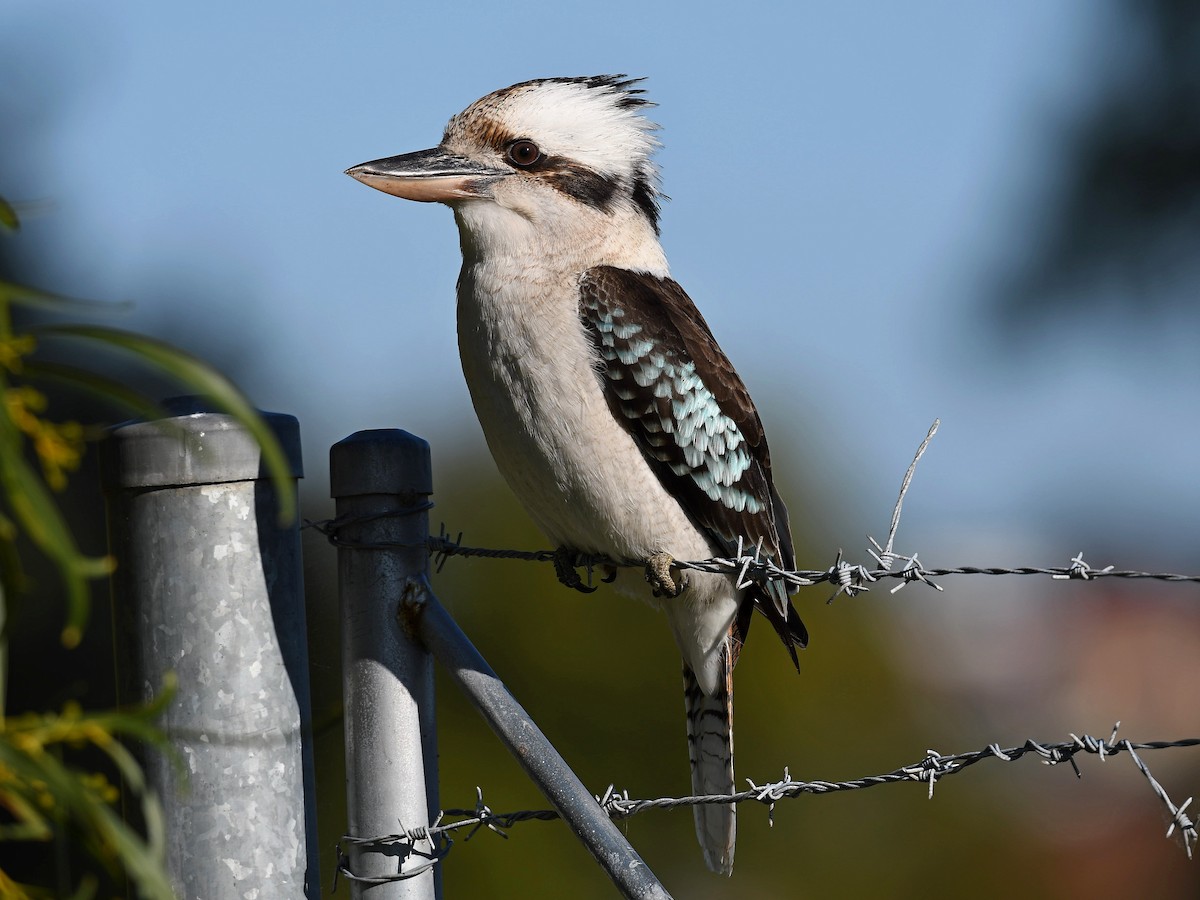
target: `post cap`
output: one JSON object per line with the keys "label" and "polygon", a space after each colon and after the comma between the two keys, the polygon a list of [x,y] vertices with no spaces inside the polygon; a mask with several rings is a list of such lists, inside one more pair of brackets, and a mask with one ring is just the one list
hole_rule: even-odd
{"label": "post cap", "polygon": [[[259,446],[251,434],[232,415],[216,412],[202,397],[179,397],[165,400],[161,406],[171,415],[160,420],[128,422],[114,427],[101,447],[106,485],[110,488],[146,488],[221,483],[254,480],[264,476]],[[291,415],[259,411],[281,444],[293,477],[303,477],[302,457],[298,420]]]}
{"label": "post cap", "polygon": [[429,444],[423,439],[400,429],[376,429],[357,432],[333,445],[330,451],[330,469],[331,497],[338,498],[374,494],[418,494],[427,495],[432,493],[432,473]]}

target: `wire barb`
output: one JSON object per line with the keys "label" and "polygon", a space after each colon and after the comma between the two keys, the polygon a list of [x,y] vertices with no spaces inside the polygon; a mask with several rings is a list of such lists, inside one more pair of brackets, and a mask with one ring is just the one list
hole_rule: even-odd
{"label": "wire barb", "polygon": [[952,773],[957,770],[957,763],[951,758],[945,757],[936,750],[930,749],[926,751],[926,758],[919,763],[901,769],[913,780],[928,782],[928,799],[933,800],[935,784],[938,778]]}
{"label": "wire barb", "polygon": [[1177,808],[1160,784],[1151,774],[1148,768],[1135,751],[1135,747],[1127,739],[1122,745],[1166,808],[1169,814],[1169,823],[1165,837],[1170,840],[1178,827],[1189,860],[1193,858],[1194,850],[1199,840],[1196,825],[1186,814],[1186,810],[1193,800],[1190,796]]}
{"label": "wire barb", "polygon": [[1052,578],[1059,580],[1075,579],[1082,580],[1089,580],[1098,575],[1110,574],[1114,567],[1110,565],[1101,570],[1094,570],[1083,559],[1083,551],[1071,560],[1071,564],[1065,573],[1052,575]]}
{"label": "wire barb", "polygon": [[869,591],[866,583],[878,580],[861,565],[853,565],[844,561],[841,549],[839,549],[834,565],[825,573],[826,579],[837,586],[837,590],[827,599],[827,604],[831,604],[839,596],[843,593],[852,598],[859,593]]}
{"label": "wire barb", "polygon": [[904,499],[909,488],[917,465],[940,426],[940,418],[935,418],[906,471],[893,511],[886,544],[882,548],[875,539],[868,534],[868,539],[875,548],[868,551],[877,561],[883,570],[890,570],[892,564],[899,559],[915,560],[915,554],[911,557],[905,557],[894,552],[893,548],[895,537],[898,527]]}

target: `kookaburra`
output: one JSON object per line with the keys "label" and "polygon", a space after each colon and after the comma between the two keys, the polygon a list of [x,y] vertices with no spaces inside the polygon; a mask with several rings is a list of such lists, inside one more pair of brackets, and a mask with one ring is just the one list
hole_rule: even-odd
{"label": "kookaburra", "polygon": [[[693,791],[704,796],[733,794],[732,672],[755,609],[766,615],[793,657],[808,637],[782,582],[738,588],[735,576],[691,572],[676,584],[670,562],[732,555],[739,543],[787,568],[795,568],[787,512],[772,482],[771,462],[762,424],[747,390],[687,294],[671,277],[659,238],[658,172],[651,158],[658,145],[638,82],[619,75],[544,79],[525,82],[488,94],[451,119],[438,147],[357,165],[347,173],[369,186],[405,199],[448,204],[458,225],[463,263],[457,286],[457,325],[462,366],[477,414],[498,468],[539,528],[562,549],[560,561],[586,554],[645,564],[650,586],[630,577],[627,592],[641,594],[664,611],[682,655]],[[697,831],[709,869],[729,874],[734,859],[735,813],[733,804],[694,806]],[[580,584],[568,562],[559,568],[564,582]]]}

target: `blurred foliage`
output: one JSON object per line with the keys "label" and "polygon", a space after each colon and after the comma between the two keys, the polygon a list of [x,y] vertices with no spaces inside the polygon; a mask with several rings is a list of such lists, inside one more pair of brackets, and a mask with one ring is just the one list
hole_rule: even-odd
{"label": "blurred foliage", "polygon": [[1013,324],[1052,313],[1095,311],[1101,298],[1111,307],[1132,316],[1173,305],[1178,313],[1191,314],[1195,308],[1191,290],[1179,290],[1181,278],[1195,279],[1200,273],[1195,247],[1200,240],[1200,5],[1193,0],[1124,0],[1116,5],[1115,25],[1106,35],[1112,46],[1097,48],[1096,58],[1105,60],[1091,81],[1098,91],[1089,109],[1067,132],[1061,151],[1057,190],[1027,213],[1037,242],[1029,256],[1019,263],[1001,294],[1001,313]]}
{"label": "blurred foliage", "polygon": [[[161,807],[145,784],[141,767],[117,738],[125,736],[163,748],[163,736],[151,723],[162,711],[173,693],[173,684],[168,684],[155,703],[140,708],[99,713],[84,713],[76,704],[68,704],[61,713],[26,714],[9,718],[0,723],[0,804],[12,821],[0,821],[0,841],[53,841],[59,833],[69,833],[118,880],[123,872],[136,885],[139,896],[169,900],[174,896],[162,867],[164,840]],[[122,819],[116,809],[121,791],[101,772],[64,763],[64,751],[96,748],[115,767],[129,797],[140,798],[140,816],[146,833],[144,837]],[[49,891],[16,883],[0,869],[0,898],[51,897]],[[98,883],[95,876],[85,874],[74,897],[92,897]]]}
{"label": "blurred foliage", "polygon": [[[19,322],[16,313],[41,317],[110,310],[112,306],[68,299],[0,279],[0,626],[0,842],[72,842],[117,884],[126,878],[141,897],[166,899],[174,896],[163,867],[162,811],[133,756],[117,739],[122,737],[163,748],[165,739],[151,724],[171,697],[170,685],[150,706],[85,714],[76,703],[67,703],[61,713],[33,713],[3,718],[9,688],[6,656],[11,606],[20,603],[30,584],[22,557],[30,546],[51,562],[62,581],[66,609],[61,643],[75,648],[82,639],[90,608],[89,582],[110,575],[115,560],[82,552],[56,499],[82,461],[87,441],[103,435],[103,427],[50,418],[48,396],[34,382],[53,382],[136,414],[163,417],[157,405],[121,382],[43,357],[42,346],[65,341],[121,351],[145,366],[167,376],[240,420],[258,438],[266,467],[277,479],[289,480],[289,467],[273,434],[230,380],[199,360],[161,341],[114,328],[47,321]],[[58,891],[21,884],[0,867],[0,897],[57,897],[70,875],[57,871]],[[144,836],[117,812],[121,793],[103,770],[109,766],[124,786],[127,799],[139,798],[137,812]],[[81,874],[72,896],[90,898],[102,886],[96,872]],[[0,198],[0,228],[15,232],[20,224],[13,206]],[[290,491],[280,491],[282,519],[294,516]]]}

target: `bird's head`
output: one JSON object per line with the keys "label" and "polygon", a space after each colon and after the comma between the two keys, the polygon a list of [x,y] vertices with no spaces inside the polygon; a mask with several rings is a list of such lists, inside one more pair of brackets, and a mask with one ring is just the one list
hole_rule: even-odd
{"label": "bird's head", "polygon": [[638,80],[619,75],[542,79],[520,83],[484,96],[449,121],[440,144],[435,148],[364,163],[347,170],[347,174],[374,188],[410,200],[445,203],[454,208],[461,227],[474,239],[520,240],[521,236],[569,238],[616,229],[643,232],[656,243],[659,207],[658,174],[651,158],[658,144],[653,134],[657,126],[642,114],[650,104],[636,87]]}

